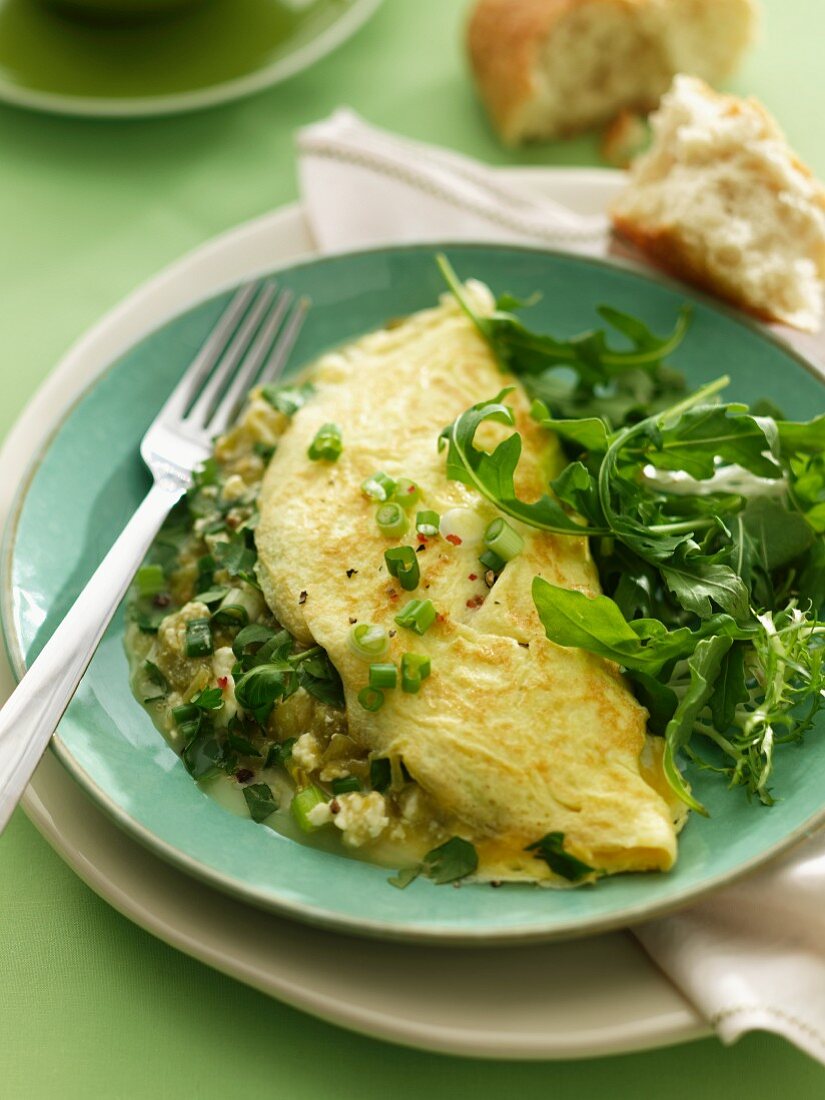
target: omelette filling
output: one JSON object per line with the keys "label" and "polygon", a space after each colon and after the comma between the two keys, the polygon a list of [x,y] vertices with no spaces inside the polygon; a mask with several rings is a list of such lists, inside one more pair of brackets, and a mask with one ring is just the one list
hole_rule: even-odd
{"label": "omelette filling", "polygon": [[[441,304],[321,358],[304,385],[253,389],[238,423],[224,435],[156,542],[132,589],[127,637],[133,689],[193,777],[230,807],[291,836],[402,870],[389,881],[402,887],[421,873],[438,883],[467,879],[573,885],[616,871],[666,870],[674,863],[682,806],[674,803],[662,772],[661,739],[646,735],[646,715],[612,664],[585,652],[549,643],[530,599],[533,576],[595,596],[600,584],[584,538],[553,535],[502,519],[477,492],[447,477],[436,442],[443,427],[475,402],[507,387],[523,446],[517,486],[520,498],[540,497],[561,460],[558,442],[531,419],[521,385],[505,375],[452,297]],[[508,433],[485,424],[479,440],[492,447]],[[487,289],[475,284],[470,289],[481,308],[491,308]]]}

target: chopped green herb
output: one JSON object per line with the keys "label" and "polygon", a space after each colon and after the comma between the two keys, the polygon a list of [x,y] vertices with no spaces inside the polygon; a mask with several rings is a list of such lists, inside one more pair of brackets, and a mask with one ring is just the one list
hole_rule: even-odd
{"label": "chopped green herb", "polygon": [[370,763],[370,784],[373,789],[379,792],[383,792],[388,789],[391,783],[392,775],[391,761],[387,758],[375,758]]}
{"label": "chopped green herb", "polygon": [[354,776],[346,776],[333,779],[331,784],[333,795],[339,795],[352,792],[357,792],[361,790],[361,784],[359,779]]}
{"label": "chopped green herb", "polygon": [[491,522],[486,529],[484,536],[484,541],[488,551],[496,555],[501,561],[505,563],[510,561],[521,553],[524,547],[524,540],[512,526],[499,516]]}
{"label": "chopped green herb", "polygon": [[399,538],[404,535],[408,527],[408,518],[405,512],[399,504],[393,501],[381,505],[376,511],[375,520],[380,532],[386,537]]}
{"label": "chopped green herb", "polygon": [[483,552],[479,558],[480,564],[487,570],[491,570],[498,575],[503,570],[506,563],[499,555],[489,548]]}
{"label": "chopped green herb", "polygon": [[269,785],[265,783],[257,783],[243,787],[244,798],[252,820],[259,824],[264,821],[278,809],[278,804]]}
{"label": "chopped green herb", "polygon": [[440,526],[440,517],[438,513],[432,510],[423,510],[416,513],[416,529],[417,533],[425,537],[434,537],[439,534]]}
{"label": "chopped green herb", "polygon": [[298,386],[286,386],[266,385],[261,388],[261,394],[270,405],[290,418],[315,394],[314,386],[308,382]]}
{"label": "chopped green herb", "polygon": [[139,597],[151,597],[164,591],[166,587],[166,580],[163,569],[160,565],[148,564],[140,567],[135,576]]}
{"label": "chopped green herb", "polygon": [[473,844],[459,837],[453,837],[424,856],[422,869],[435,884],[443,884],[457,881],[474,873],[478,866],[478,854]]}
{"label": "chopped green herb", "polygon": [[198,601],[207,605],[218,603],[226,596],[229,591],[228,586],[214,586],[203,592],[197,592],[197,599]]}
{"label": "chopped green herb", "polygon": [[308,457],[313,461],[322,461],[336,462],[343,450],[343,442],[340,428],[335,423],[328,423],[319,428],[308,450]]}
{"label": "chopped green herb", "polygon": [[436,620],[437,614],[434,606],[428,598],[427,600],[410,600],[395,618],[397,624],[422,636]]}
{"label": "chopped green herb", "polygon": [[219,687],[213,688],[206,688],[197,693],[191,700],[191,705],[200,710],[209,711],[220,709],[223,705],[223,694]]}
{"label": "chopped green herb", "polygon": [[394,875],[388,878],[388,883],[399,889],[404,889],[420,876],[422,870],[421,865],[415,865],[417,866],[404,868],[400,870]]}
{"label": "chopped green herb", "polygon": [[570,854],[564,847],[565,838],[563,832],[551,832],[526,848],[527,851],[533,852],[536,857],[545,861],[554,873],[572,882],[578,881],[593,872],[593,868]]}
{"label": "chopped green herb", "polygon": [[363,481],[361,488],[362,492],[369,498],[378,502],[386,502],[391,498],[396,488],[396,482],[385,473],[378,471]]}
{"label": "chopped green herb", "polygon": [[144,661],[144,669],[148,680],[166,693],[168,690],[169,684],[164,674],[156,664],[148,659]]}
{"label": "chopped green herb", "polygon": [[368,623],[358,623],[351,628],[348,638],[350,647],[355,655],[366,661],[371,661],[384,655],[389,647],[389,640],[387,632],[384,627]]}
{"label": "chopped green herb", "polygon": [[210,619],[194,619],[187,621],[185,629],[185,650],[187,658],[195,658],[211,655],[213,651],[213,643],[210,623]]}
{"label": "chopped green herb", "polygon": [[392,689],[396,687],[398,674],[396,665],[391,662],[383,662],[379,663],[372,663],[369,668],[369,687],[376,689]]}
{"label": "chopped green herb", "polygon": [[396,578],[404,590],[411,591],[417,587],[420,581],[420,571],[417,556],[412,547],[406,546],[386,550],[384,554],[385,561],[389,574]]}
{"label": "chopped green herb", "polygon": [[409,509],[415,506],[419,501],[421,497],[421,489],[415,482],[405,477],[398,479],[393,496],[393,499],[405,509]]}
{"label": "chopped green herb", "polygon": [[401,666],[402,690],[407,693],[418,693],[422,682],[430,675],[431,665],[429,657],[406,652],[402,657]]}
{"label": "chopped green herb", "polygon": [[383,692],[370,686],[366,686],[360,690],[357,697],[360,704],[364,709],[370,712],[376,712],[384,705],[385,699]]}

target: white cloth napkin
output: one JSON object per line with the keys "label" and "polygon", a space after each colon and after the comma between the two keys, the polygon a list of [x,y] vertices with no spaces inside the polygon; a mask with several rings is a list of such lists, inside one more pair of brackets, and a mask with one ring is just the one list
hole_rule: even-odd
{"label": "white cloth napkin", "polygon": [[[583,217],[555,203],[503,187],[494,170],[454,153],[402,139],[369,126],[348,110],[339,110],[330,118],[302,130],[298,136],[300,183],[307,217],[319,250],[326,252],[386,243],[470,239],[541,244],[604,255],[610,242],[606,216]],[[687,910],[634,929],[642,945],[727,1044],[753,1029],[774,1031],[825,1063],[825,836],[820,834],[780,862]]]}

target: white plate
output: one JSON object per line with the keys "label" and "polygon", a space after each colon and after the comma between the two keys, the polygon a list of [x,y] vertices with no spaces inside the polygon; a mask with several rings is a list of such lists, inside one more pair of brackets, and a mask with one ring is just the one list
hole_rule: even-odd
{"label": "white plate", "polygon": [[[341,1026],[400,1043],[448,1053],[501,1058],[573,1058],[643,1049],[685,1041],[708,1034],[704,1022],[649,960],[629,933],[617,933],[570,943],[524,948],[462,950],[404,946],[351,939],[341,951],[341,937],[277,919],[216,893],[158,860],[111,824],[82,793],[50,755],[42,763],[23,802],[28,815],[48,841],[89,886],[131,920],[173,946],[281,1000]],[[33,455],[77,394],[119,354],[170,316],[223,287],[314,251],[299,205],[295,204],[237,228],[190,254],[139,289],[75,345],[34,397],[10,434],[1,455],[0,521],[8,514],[14,486],[22,480]],[[615,192],[618,174],[596,170],[516,170],[505,173],[512,185],[535,188],[583,211],[598,212]],[[3,667],[0,691],[9,687],[11,674]],[[553,981],[536,981],[544,973]]]}

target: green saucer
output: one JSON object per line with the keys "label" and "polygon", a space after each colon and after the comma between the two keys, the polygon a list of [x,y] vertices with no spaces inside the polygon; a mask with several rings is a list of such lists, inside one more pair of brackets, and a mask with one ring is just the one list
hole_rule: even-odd
{"label": "green saucer", "polygon": [[39,0],[0,0],[0,99],[23,106],[53,112],[99,116],[142,116],[193,110],[238,98],[269,86],[299,72],[343,42],[376,10],[382,0],[213,0],[137,22],[98,22],[60,13]]}

